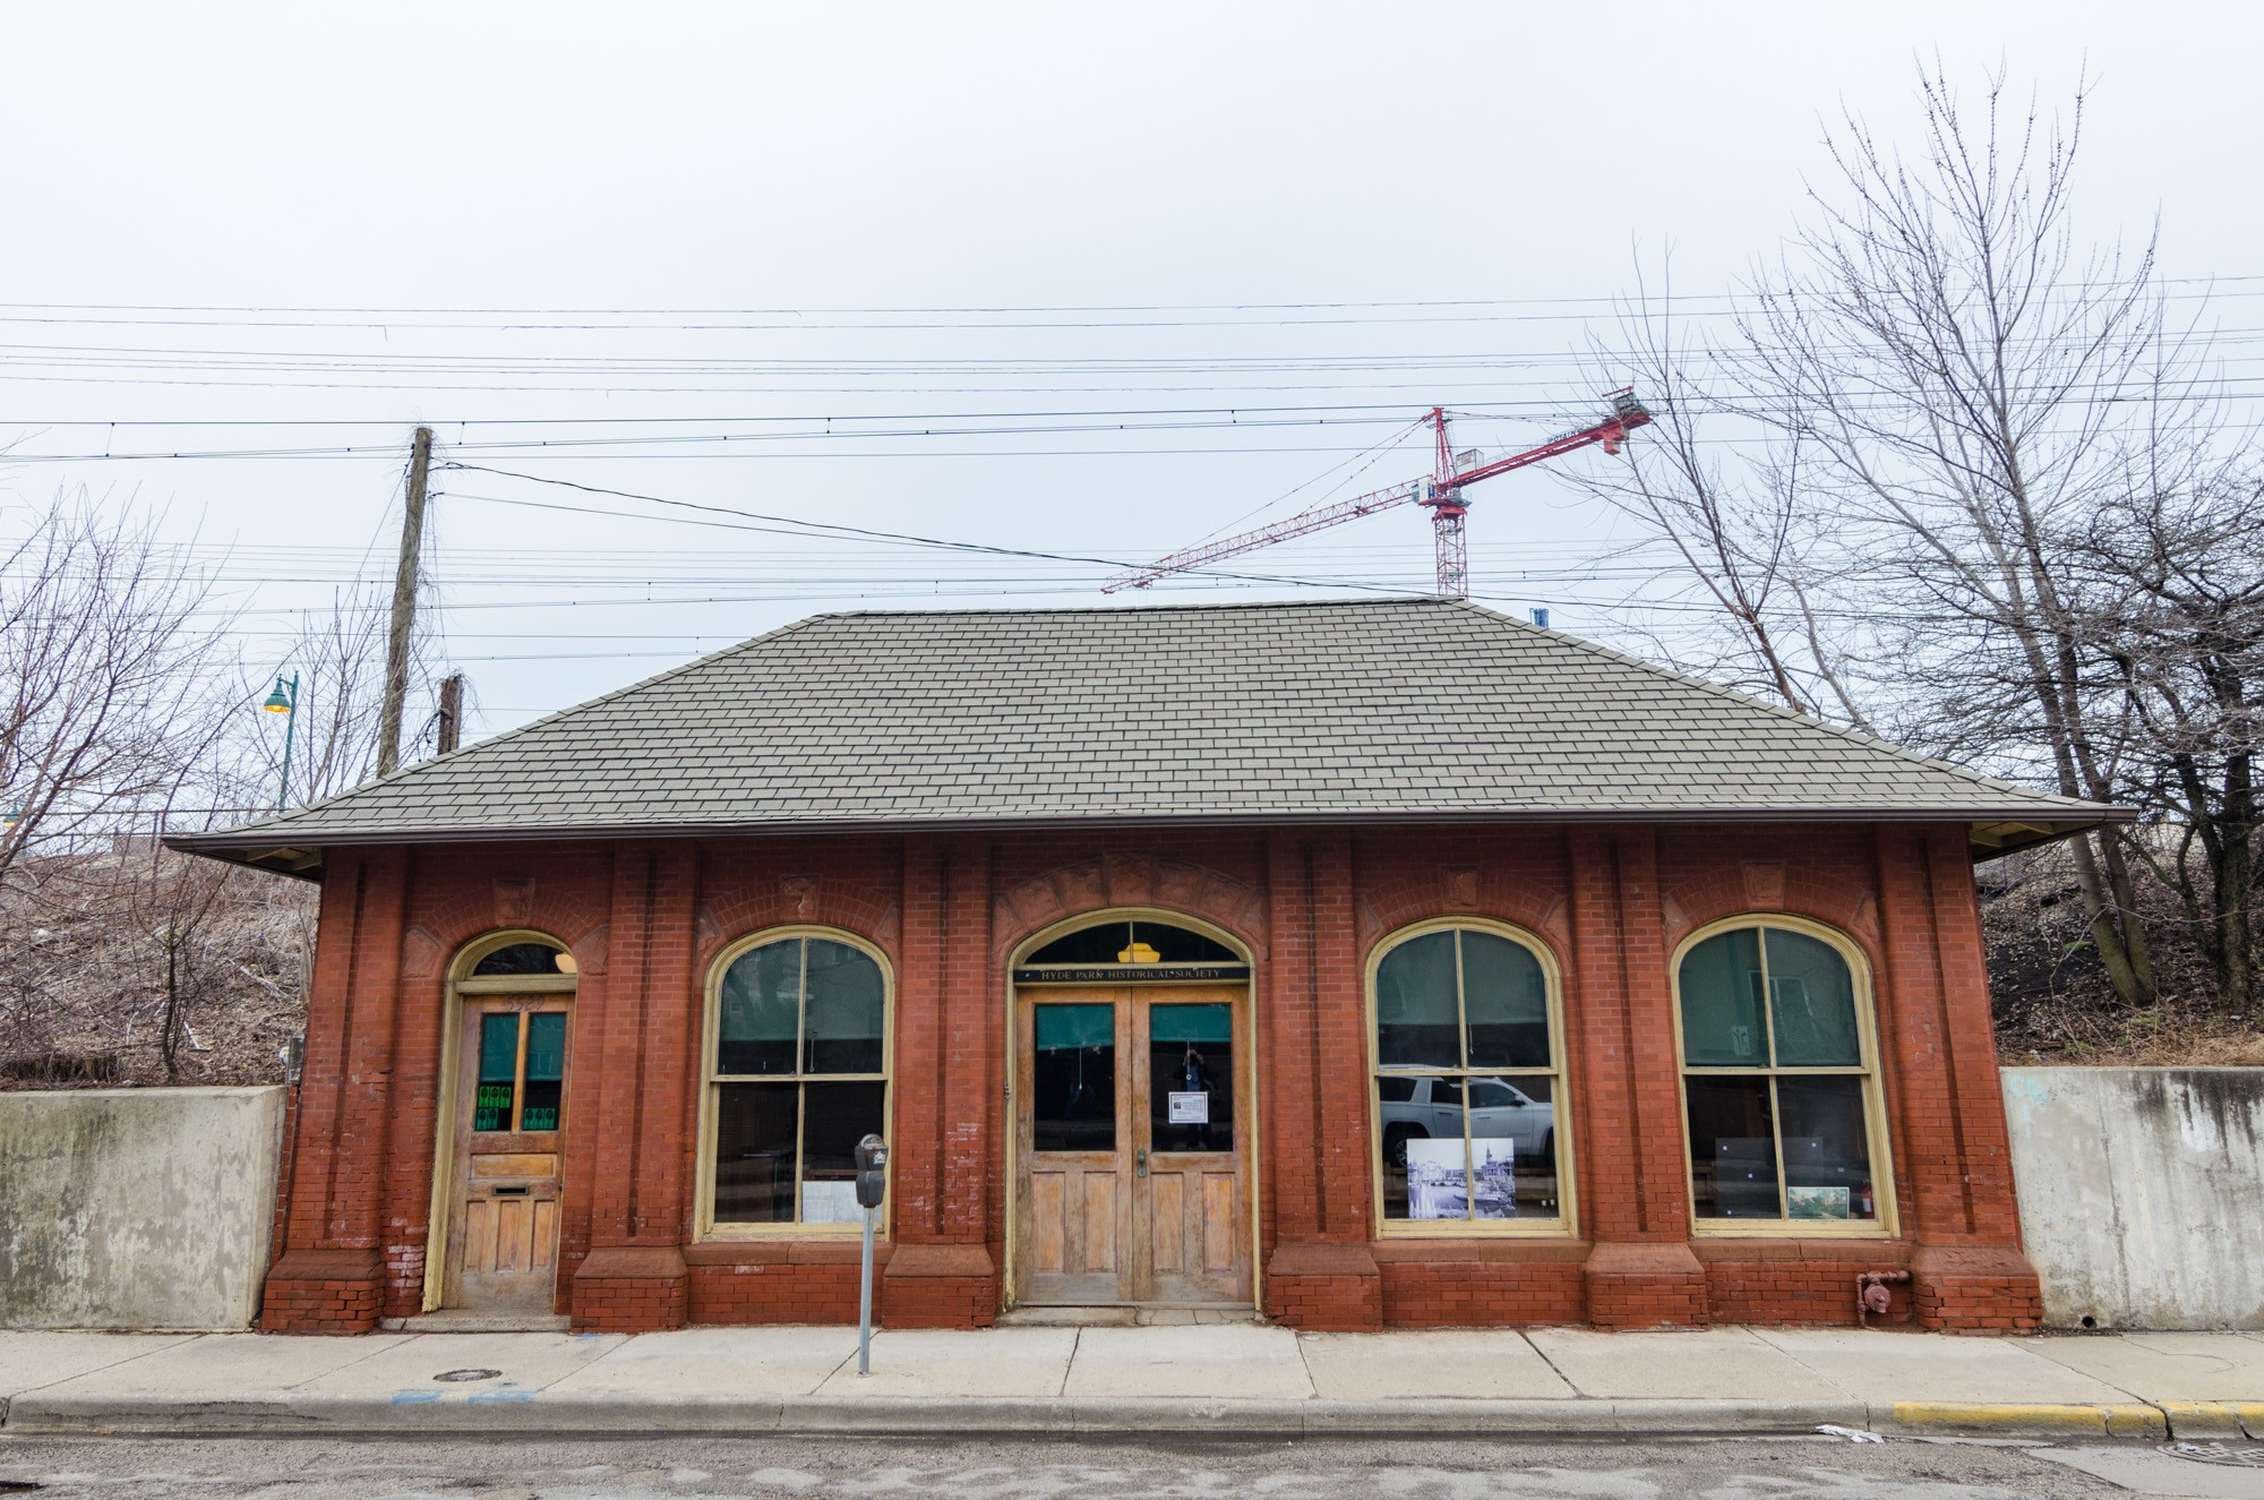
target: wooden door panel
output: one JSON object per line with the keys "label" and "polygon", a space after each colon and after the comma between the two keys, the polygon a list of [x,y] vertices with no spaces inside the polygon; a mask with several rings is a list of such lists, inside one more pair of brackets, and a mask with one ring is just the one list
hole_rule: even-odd
{"label": "wooden door panel", "polygon": [[1149,1199],[1151,1266],[1156,1275],[1176,1274],[1186,1267],[1185,1244],[1187,1233],[1184,1212],[1184,1179],[1177,1174],[1156,1174],[1151,1167]]}
{"label": "wooden door panel", "polygon": [[1201,1180],[1203,1206],[1202,1223],[1202,1269],[1209,1274],[1232,1273],[1241,1255],[1238,1222],[1240,1218],[1236,1176],[1229,1174],[1207,1174]]}
{"label": "wooden door panel", "polygon": [[1027,1199],[1030,1205],[1030,1271],[1040,1274],[1061,1274],[1068,1269],[1068,1226],[1065,1208],[1067,1174],[1057,1171],[1043,1171],[1032,1168]]}
{"label": "wooden door panel", "polygon": [[1119,1269],[1117,1253],[1117,1211],[1118,1175],[1113,1171],[1088,1171],[1081,1174],[1083,1206],[1081,1244],[1081,1262],[1072,1269],[1084,1272],[1113,1272]]}

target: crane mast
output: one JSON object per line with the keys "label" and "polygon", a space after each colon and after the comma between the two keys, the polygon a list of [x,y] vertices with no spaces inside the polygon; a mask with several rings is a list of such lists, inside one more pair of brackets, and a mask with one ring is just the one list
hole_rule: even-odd
{"label": "crane mast", "polygon": [[1629,387],[1607,393],[1613,414],[1600,423],[1558,436],[1532,448],[1486,461],[1474,451],[1456,455],[1450,440],[1448,412],[1436,406],[1424,417],[1434,432],[1434,470],[1431,476],[1312,508],[1272,524],[1182,549],[1147,565],[1114,576],[1101,586],[1104,593],[1150,586],[1159,579],[1411,502],[1430,509],[1434,534],[1437,593],[1444,598],[1468,597],[1465,486],[1593,445],[1615,455],[1630,432],[1652,420]]}

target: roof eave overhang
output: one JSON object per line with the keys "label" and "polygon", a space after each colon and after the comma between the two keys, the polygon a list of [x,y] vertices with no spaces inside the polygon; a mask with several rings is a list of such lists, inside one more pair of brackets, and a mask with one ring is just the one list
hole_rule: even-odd
{"label": "roof eave overhang", "polygon": [[1287,813],[1060,816],[1019,818],[845,819],[764,822],[438,827],[388,831],[348,831],[292,836],[287,830],[178,835],[164,841],[175,850],[308,879],[319,878],[325,848],[478,843],[518,843],[602,840],[900,834],[920,832],[1024,832],[1185,827],[1192,824],[1238,827],[1362,827],[1432,825],[1445,822],[1473,825],[1808,823],[1968,824],[1975,862],[2136,818],[2132,809],[2102,806],[2081,811],[2000,807],[1903,809],[1852,808],[1574,809],[1560,808]]}

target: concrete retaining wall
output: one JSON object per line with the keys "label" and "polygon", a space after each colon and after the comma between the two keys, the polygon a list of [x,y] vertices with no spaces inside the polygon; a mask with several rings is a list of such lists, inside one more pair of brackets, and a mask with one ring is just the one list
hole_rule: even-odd
{"label": "concrete retaining wall", "polygon": [[2002,1072],[2026,1251],[2042,1276],[2046,1322],[2052,1326],[2176,1329],[2264,1327],[2264,1068],[2006,1068]]}
{"label": "concrete retaining wall", "polygon": [[270,1245],[284,1089],[263,1087],[102,1090],[0,1093],[0,1328],[242,1329],[255,1318]]}

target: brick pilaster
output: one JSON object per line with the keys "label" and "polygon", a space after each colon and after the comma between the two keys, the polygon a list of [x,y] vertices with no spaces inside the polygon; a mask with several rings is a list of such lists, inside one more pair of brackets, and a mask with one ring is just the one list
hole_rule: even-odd
{"label": "brick pilaster", "polygon": [[1368,1243],[1372,1190],[1368,1141],[1364,984],[1353,914],[1354,875],[1350,839],[1342,834],[1305,836],[1273,834],[1267,847],[1270,955],[1260,992],[1265,1035],[1261,1100],[1266,1112],[1267,1166],[1277,1239],[1264,1266],[1267,1312],[1297,1327],[1357,1330],[1382,1326],[1382,1275]]}

